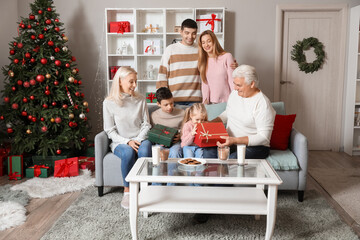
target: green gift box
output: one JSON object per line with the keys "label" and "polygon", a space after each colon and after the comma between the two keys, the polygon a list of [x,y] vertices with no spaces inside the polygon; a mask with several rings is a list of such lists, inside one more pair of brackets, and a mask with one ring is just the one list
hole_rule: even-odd
{"label": "green gift box", "polygon": [[173,128],[168,127],[158,124],[156,124],[148,133],[148,140],[154,143],[158,144],[163,145],[166,147],[170,147],[172,143],[174,137],[178,132],[178,130]]}
{"label": "green gift box", "polygon": [[149,103],[157,103],[156,94],[153,92],[147,92],[146,95],[146,102]]}
{"label": "green gift box", "polygon": [[59,160],[67,158],[67,156],[45,156],[47,157],[41,156],[32,156],[33,164],[36,165],[44,165],[50,168],[50,173],[53,173],[54,168],[56,159],[57,160]]}
{"label": "green gift box", "polygon": [[23,156],[21,155],[15,155],[13,156],[9,156],[8,159],[8,172],[9,180],[18,180],[23,178]]}
{"label": "green gift box", "polygon": [[34,165],[34,166],[27,168],[26,169],[26,177],[29,178],[38,177],[42,178],[46,178],[50,176],[50,167],[47,167],[43,165],[42,166],[38,165]]}

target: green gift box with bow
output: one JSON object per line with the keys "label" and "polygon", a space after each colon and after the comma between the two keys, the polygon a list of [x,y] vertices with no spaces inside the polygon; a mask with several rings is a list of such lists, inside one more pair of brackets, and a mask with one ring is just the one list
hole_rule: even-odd
{"label": "green gift box with bow", "polygon": [[154,143],[158,144],[163,145],[166,147],[170,147],[172,143],[174,137],[178,132],[178,130],[173,128],[168,127],[158,124],[156,124],[148,133],[148,140]]}
{"label": "green gift box with bow", "polygon": [[50,167],[48,167],[44,165],[36,165],[26,168],[26,177],[29,178],[38,177],[42,178],[46,178],[50,176]]}

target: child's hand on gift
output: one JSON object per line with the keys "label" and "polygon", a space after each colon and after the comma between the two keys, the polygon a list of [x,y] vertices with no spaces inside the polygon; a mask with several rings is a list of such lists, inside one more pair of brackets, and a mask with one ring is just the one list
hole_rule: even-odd
{"label": "child's hand on gift", "polygon": [[137,153],[138,151],[138,149],[141,143],[137,141],[133,140],[132,140],[128,142],[128,145],[133,148]]}
{"label": "child's hand on gift", "polygon": [[179,142],[180,140],[180,135],[178,132],[174,137],[172,142],[175,143]]}
{"label": "child's hand on gift", "polygon": [[194,125],[194,127],[191,132],[191,133],[194,137],[195,133],[196,135],[197,125]]}

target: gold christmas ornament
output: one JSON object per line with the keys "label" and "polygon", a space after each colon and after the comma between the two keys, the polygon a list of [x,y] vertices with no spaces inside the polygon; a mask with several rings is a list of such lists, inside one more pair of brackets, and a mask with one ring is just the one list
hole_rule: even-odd
{"label": "gold christmas ornament", "polygon": [[31,134],[32,133],[30,129],[27,129],[26,132],[27,134]]}
{"label": "gold christmas ornament", "polygon": [[64,41],[68,41],[68,37],[66,36],[64,36],[63,39]]}
{"label": "gold christmas ornament", "polygon": [[74,78],[72,76],[68,78],[68,80],[71,84],[72,83],[74,82]]}
{"label": "gold christmas ornament", "polygon": [[85,118],[85,114],[83,113],[82,112],[79,116],[80,119],[84,119]]}
{"label": "gold christmas ornament", "polygon": [[69,116],[70,119],[73,119],[74,118],[74,114],[72,113],[70,113]]}
{"label": "gold christmas ornament", "polygon": [[73,69],[72,72],[74,74],[78,73],[77,72],[76,69]]}
{"label": "gold christmas ornament", "polygon": [[48,72],[45,76],[47,79],[51,78],[51,76]]}
{"label": "gold christmas ornament", "polygon": [[55,122],[55,119],[53,118],[52,117],[50,121],[53,123]]}
{"label": "gold christmas ornament", "polygon": [[9,76],[14,77],[14,72],[10,70],[9,72]]}
{"label": "gold christmas ornament", "polygon": [[88,107],[88,102],[84,101],[83,104],[83,106]]}

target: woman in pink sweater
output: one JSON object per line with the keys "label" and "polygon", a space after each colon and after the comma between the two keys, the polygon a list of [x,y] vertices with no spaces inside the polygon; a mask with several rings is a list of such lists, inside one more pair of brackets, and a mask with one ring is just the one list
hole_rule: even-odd
{"label": "woman in pink sweater", "polygon": [[231,53],[225,52],[221,46],[215,34],[211,30],[206,30],[200,34],[198,42],[199,54],[198,67],[202,81],[201,87],[202,93],[203,103],[206,104],[216,103],[227,102],[229,96],[231,92],[234,88],[232,75],[233,69],[237,67],[237,65]]}

